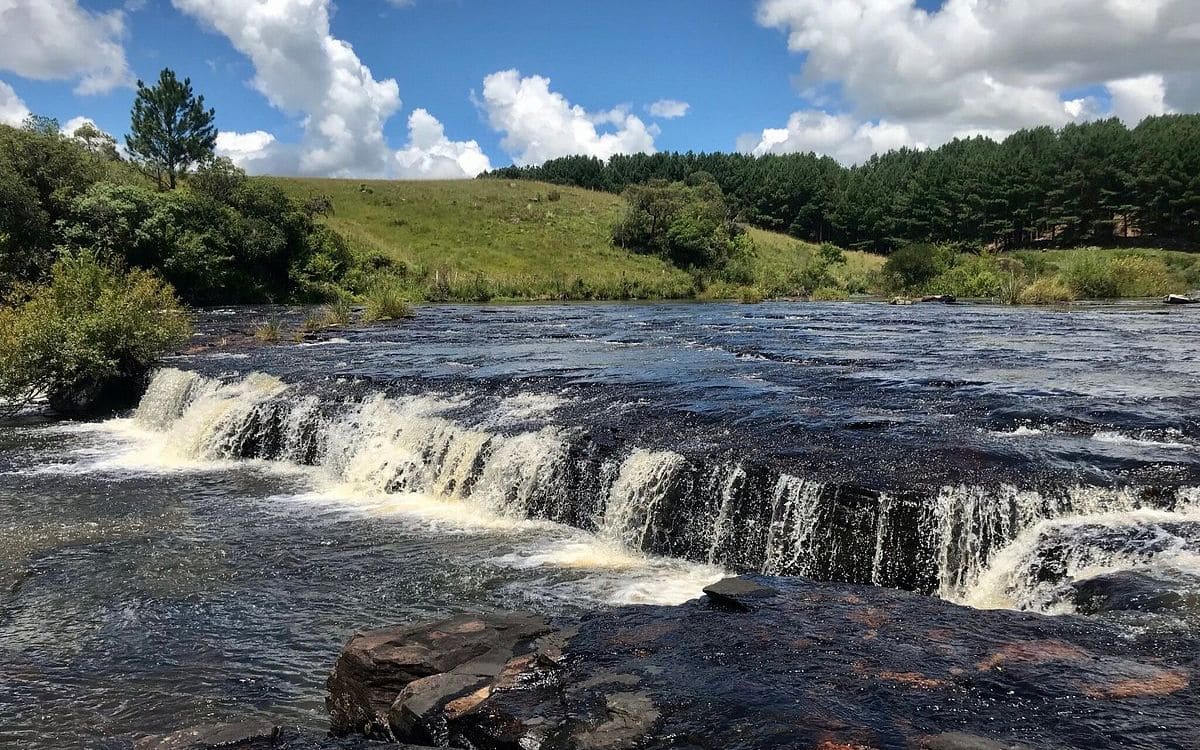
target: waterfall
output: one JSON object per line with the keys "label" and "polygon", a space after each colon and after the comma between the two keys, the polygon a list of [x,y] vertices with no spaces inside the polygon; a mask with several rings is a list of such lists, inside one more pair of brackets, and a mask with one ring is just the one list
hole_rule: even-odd
{"label": "waterfall", "polygon": [[[477,506],[480,512],[514,518],[540,518],[581,527],[631,551],[673,556],[734,569],[911,588],[958,601],[982,600],[1019,587],[1012,572],[1046,550],[1048,529],[1058,522],[1135,516],[1142,511],[1198,512],[1200,491],[1193,488],[1019,487],[1010,484],[945,486],[939,489],[885,491],[824,481],[731,455],[696,455],[633,444],[597,445],[582,426],[548,423],[562,399],[527,393],[475,406],[470,396],[349,394],[343,389],[314,393],[260,373],[226,381],[166,368],[155,375],[133,419],[154,435],[152,451],[162,460],[208,461],[252,458],[314,467],[326,481],[370,493],[420,493]],[[1064,564],[1081,570],[1099,563],[1082,551]]]}
{"label": "waterfall", "polygon": [[675,479],[684,464],[683,456],[672,452],[657,452],[640,449],[634,451],[623,463],[609,493],[603,519],[600,525],[602,535],[633,549],[644,549],[654,529],[655,523]]}
{"label": "waterfall", "polygon": [[770,526],[763,572],[776,575],[786,573],[805,575],[811,574],[813,564],[819,507],[823,486],[819,483],[784,474],[780,476],[775,488],[773,500],[774,511]]}

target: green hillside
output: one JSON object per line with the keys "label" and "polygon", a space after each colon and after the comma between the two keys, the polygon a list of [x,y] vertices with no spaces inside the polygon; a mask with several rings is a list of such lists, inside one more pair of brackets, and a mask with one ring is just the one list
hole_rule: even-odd
{"label": "green hillside", "polygon": [[[624,209],[624,199],[612,194],[527,181],[479,180],[449,181],[374,181],[296,178],[278,178],[278,185],[300,201],[326,195],[334,207],[325,221],[345,237],[359,256],[391,260],[415,296],[438,298],[592,299],[691,297],[697,294],[692,276],[657,256],[641,255],[615,246],[611,238],[612,228]],[[756,287],[769,294],[784,292],[789,276],[804,266],[816,247],[781,235],[751,228],[756,249],[751,264]],[[882,265],[882,258],[864,253],[847,253],[847,261],[835,274],[864,276]],[[737,296],[738,288],[714,282],[703,296]],[[431,286],[442,284],[441,294],[429,294]]]}

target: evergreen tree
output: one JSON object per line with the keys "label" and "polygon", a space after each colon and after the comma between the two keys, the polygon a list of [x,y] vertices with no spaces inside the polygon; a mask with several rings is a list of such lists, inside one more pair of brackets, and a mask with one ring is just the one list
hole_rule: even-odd
{"label": "evergreen tree", "polygon": [[192,165],[212,156],[216,145],[215,111],[204,109],[204,96],[194,96],[189,78],[180,82],[171,69],[162,69],[157,85],[147,87],[140,79],[137,83],[137,94],[132,111],[131,133],[125,137],[127,148],[144,172],[156,180],[160,189],[174,189],[179,175],[184,174]]}

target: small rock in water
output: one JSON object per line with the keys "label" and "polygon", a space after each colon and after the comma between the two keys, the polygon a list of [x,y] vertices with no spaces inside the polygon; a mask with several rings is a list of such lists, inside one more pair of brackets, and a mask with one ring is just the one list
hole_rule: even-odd
{"label": "small rock in water", "polygon": [[729,577],[703,588],[703,593],[707,595],[715,606],[733,611],[750,612],[756,608],[755,602],[764,598],[772,597],[779,593],[776,589],[767,586],[745,577]]}

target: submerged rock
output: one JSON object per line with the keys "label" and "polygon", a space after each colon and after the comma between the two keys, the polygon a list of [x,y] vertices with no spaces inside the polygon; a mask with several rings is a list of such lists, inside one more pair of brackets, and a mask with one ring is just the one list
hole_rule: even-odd
{"label": "submerged rock", "polygon": [[[334,738],[325,734],[288,727],[264,720],[249,720],[228,724],[201,725],[162,735],[147,737],[134,744],[134,750],[366,750],[378,746],[362,738],[349,740]],[[392,750],[430,750],[430,748],[413,745],[391,746]]]}
{"label": "submerged rock", "polygon": [[235,723],[196,726],[163,735],[147,737],[135,744],[135,750],[220,750],[226,748],[253,750],[283,747],[295,737],[285,735],[285,728],[269,721],[249,720]]}
{"label": "submerged rock", "polygon": [[[814,748],[969,750],[1159,747],[1200,749],[1200,730],[1197,638],[1183,635],[1142,640],[1101,621],[1013,612],[973,610],[928,597],[882,588],[752,576],[715,583],[704,598],[678,607],[630,606],[592,614],[570,629],[551,632],[545,621],[468,618],[361,634],[348,644],[330,681],[334,731],[366,731],[406,741],[418,740],[481,750],[552,750],[607,748]],[[473,658],[463,654],[485,646],[487,668],[462,668]]]}
{"label": "submerged rock", "polygon": [[1200,579],[1176,580],[1134,571],[1122,571],[1072,582],[1073,603],[1077,612],[1087,615],[1121,611],[1135,611],[1150,612],[1173,611],[1200,613]]}

